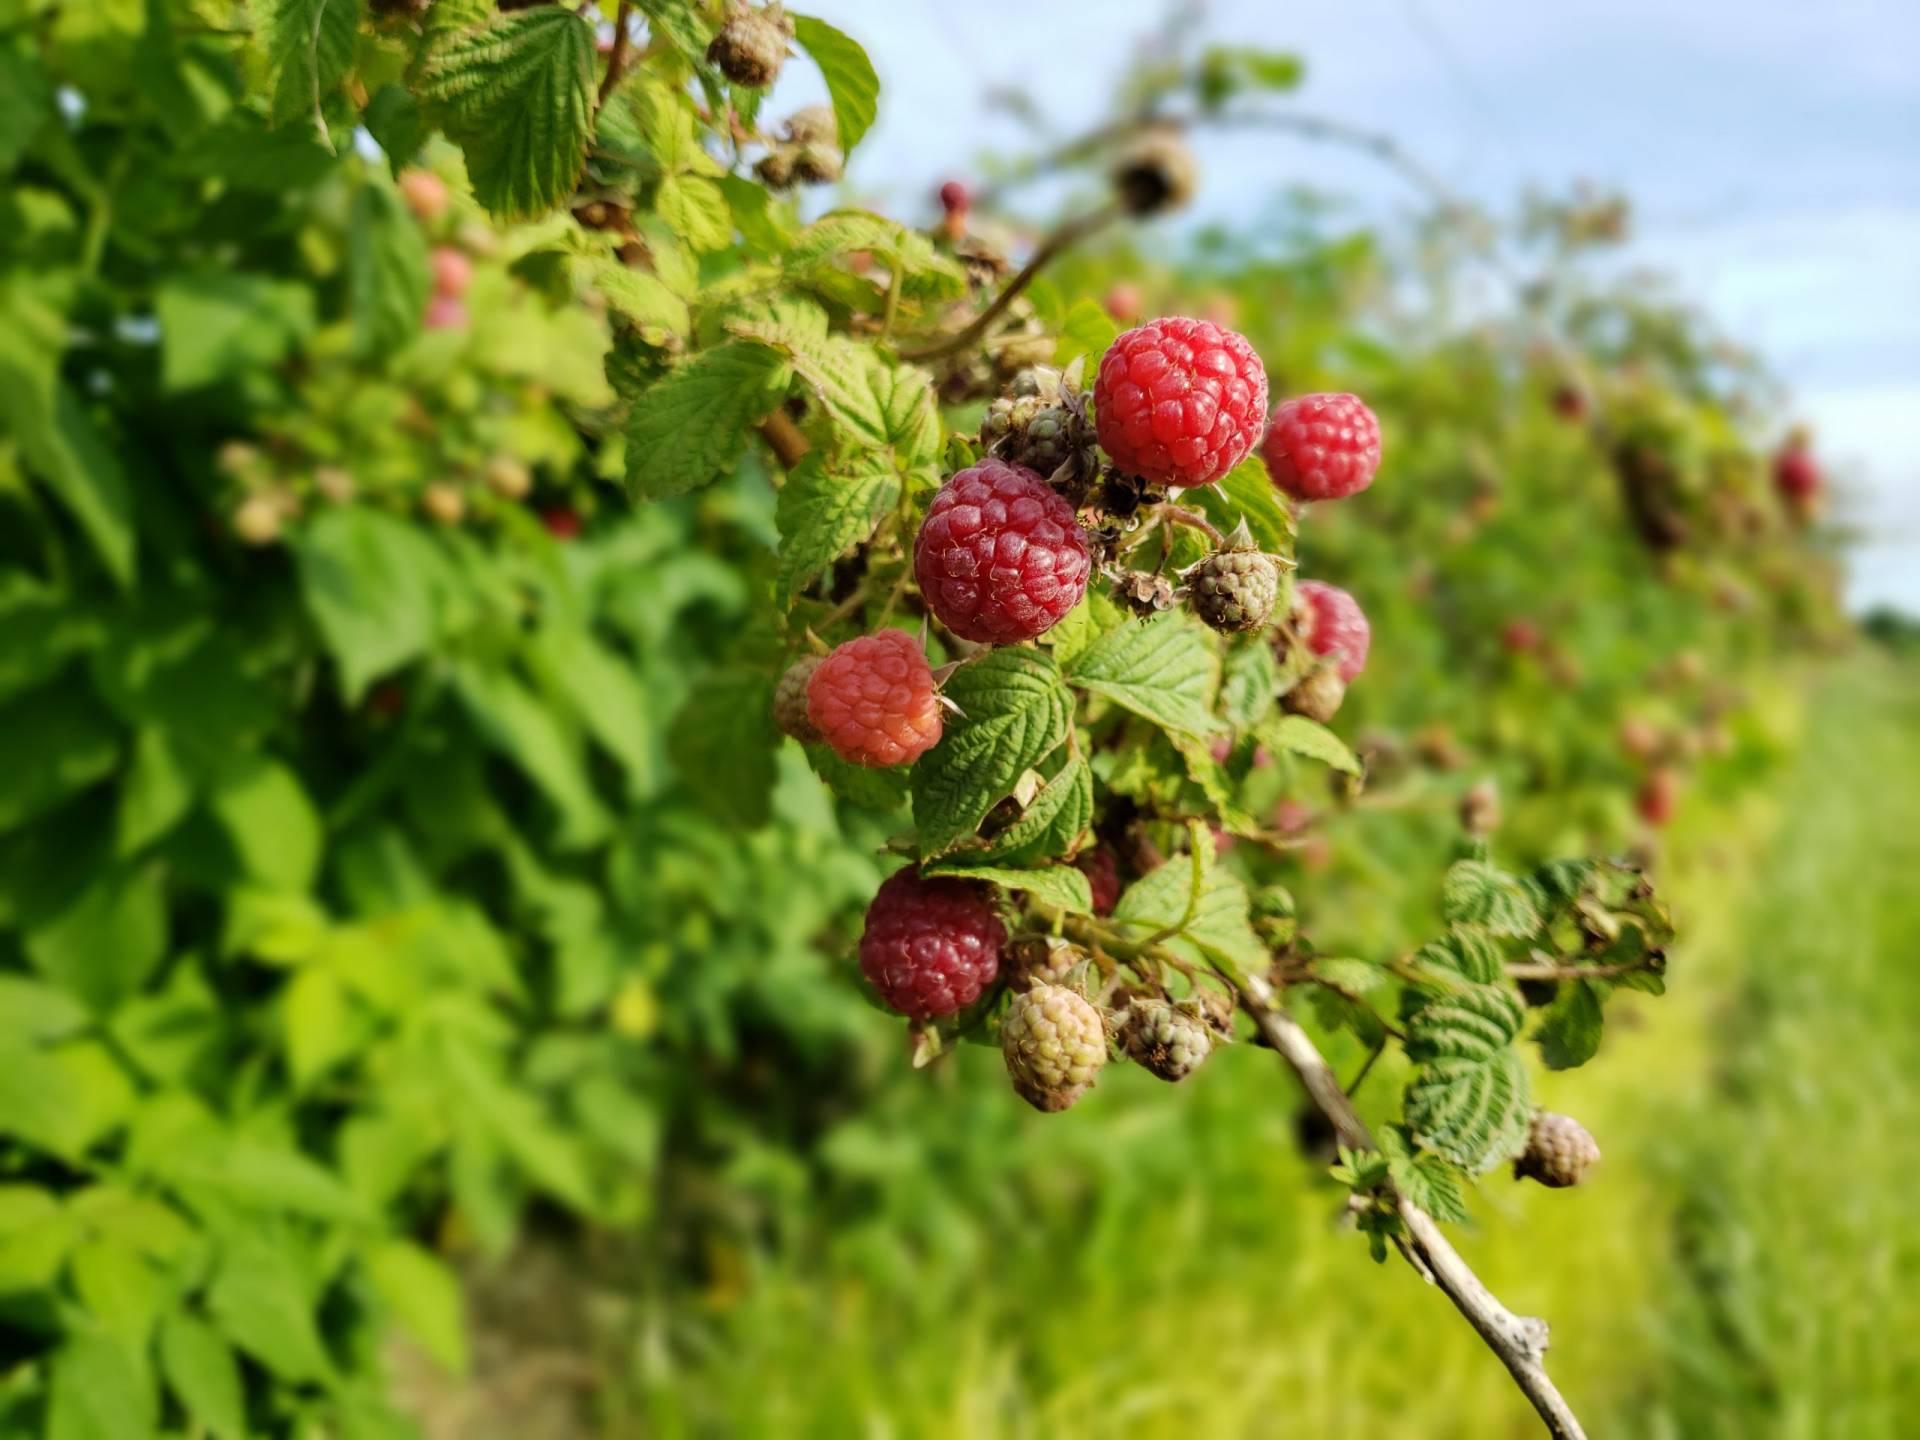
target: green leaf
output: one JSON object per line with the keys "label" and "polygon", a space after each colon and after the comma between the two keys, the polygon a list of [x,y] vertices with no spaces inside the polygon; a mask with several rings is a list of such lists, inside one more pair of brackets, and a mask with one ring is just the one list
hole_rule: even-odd
{"label": "green leaf", "polygon": [[160,729],[145,726],[136,734],[130,762],[121,779],[115,853],[122,857],[133,855],[170,831],[186,814],[194,798],[191,782],[180,759]]}
{"label": "green leaf", "polygon": [[797,42],[806,49],[820,69],[825,80],[835,116],[839,147],[849,155],[876,119],[880,81],[863,48],[838,29],[817,18],[791,13]]}
{"label": "green leaf", "polygon": [[246,1440],[247,1434],[243,1388],[239,1367],[232,1350],[211,1325],[182,1310],[166,1316],[160,1327],[158,1351],[162,1374],[187,1413],[218,1440]]}
{"label": "green leaf", "polygon": [[329,1069],[352,1052],[358,1029],[344,982],[330,969],[318,965],[303,968],[292,977],[281,997],[281,1014],[289,1070],[296,1090],[304,1093]]}
{"label": "green leaf", "polygon": [[417,334],[431,288],[428,251],[423,233],[389,186],[371,177],[356,191],[348,234],[348,274],[354,355],[364,358],[389,354]]}
{"label": "green leaf", "polygon": [[59,1201],[48,1191],[26,1184],[0,1184],[0,1295],[35,1290],[52,1283],[59,1272],[75,1235],[75,1228]]}
{"label": "green leaf", "polygon": [[1077,914],[1092,914],[1092,900],[1089,882],[1085,874],[1071,865],[1060,864],[1028,869],[988,865],[972,865],[946,861],[924,867],[922,873],[929,876],[956,876],[985,881],[1009,889],[1022,891],[1046,903]]}
{"label": "green leaf", "polygon": [[689,335],[691,323],[688,305],[656,275],[614,262],[605,262],[592,269],[592,283],[616,312],[635,326],[645,342],[658,348]]}
{"label": "green leaf", "polygon": [[151,1440],[158,1418],[158,1406],[151,1379],[124,1343],[104,1335],[83,1335],[68,1341],[54,1356],[51,1362],[45,1440]]}
{"label": "green leaf", "polygon": [[438,617],[449,570],[435,542],[402,519],[364,506],[331,507],[305,528],[295,543],[304,601],[340,671],[340,687],[348,702],[358,701],[372,681],[425,653],[438,635]]}
{"label": "green leaf", "polygon": [[362,118],[366,128],[387,158],[391,175],[396,177],[412,163],[431,131],[418,100],[405,86],[391,82],[380,87],[370,98]]}
{"label": "green leaf", "polygon": [[843,210],[829,213],[800,232],[785,257],[787,277],[802,285],[856,252],[868,252],[889,271],[900,274],[903,296],[911,300],[934,301],[954,299],[966,292],[966,276],[955,260],[937,251],[927,236],[886,218],[865,211]]}
{"label": "green leaf", "polygon": [[1232,649],[1227,659],[1220,695],[1221,716],[1236,732],[1245,733],[1253,730],[1272,714],[1278,682],[1278,667],[1265,636],[1261,635]]}
{"label": "green leaf", "polygon": [[437,1361],[456,1376],[466,1374],[468,1357],[463,1294],[456,1276],[435,1255],[405,1240],[387,1240],[372,1247],[365,1261],[373,1287],[401,1325]]}
{"label": "green leaf", "polygon": [[1010,866],[1023,866],[1064,854],[1092,823],[1094,806],[1093,782],[1090,767],[1080,757],[1073,757],[1035,795],[1021,816],[978,852],[967,852],[963,858]]}
{"label": "green leaf", "polygon": [[108,1014],[139,989],[165,955],[167,936],[167,898],[161,870],[156,864],[149,863],[102,870],[64,907],[26,932],[23,947],[35,968],[66,991],[83,999],[97,1014]]}
{"label": "green leaf", "polygon": [[535,639],[533,655],[547,690],[563,698],[595,741],[620,760],[628,774],[632,796],[651,794],[660,783],[656,707],[652,694],[631,661],[604,645],[586,629],[549,625]]}
{"label": "green leaf", "polygon": [[1275,752],[1300,754],[1344,773],[1358,776],[1363,773],[1363,765],[1347,745],[1325,726],[1301,715],[1276,715],[1257,727],[1256,734],[1260,742]]}
{"label": "green leaf", "polygon": [[352,65],[360,17],[360,0],[255,0],[256,38],[265,53],[272,112],[278,122],[299,114],[317,114],[322,101],[337,87]]}
{"label": "green leaf", "polygon": [[1443,917],[1450,923],[1479,925],[1496,936],[1524,937],[1536,933],[1544,923],[1526,884],[1483,861],[1465,860],[1454,863],[1443,880],[1441,903]]}
{"label": "green leaf", "polygon": [[681,175],[664,178],[655,191],[654,210],[694,251],[706,253],[729,247],[733,239],[731,212],[725,194],[714,180],[702,176]]}
{"label": "green leaf", "polygon": [[1456,975],[1469,984],[1498,984],[1505,976],[1505,961],[1500,947],[1484,930],[1471,926],[1455,926],[1447,935],[1422,947],[1414,956],[1415,962],[1424,967]]}
{"label": "green leaf", "polygon": [[738,461],[747,444],[750,429],[780,404],[790,381],[791,369],[780,354],[762,345],[735,340],[706,351],[676,367],[635,399],[627,423],[626,454],[628,483],[635,500],[660,499],[705,486],[729,471]]}
{"label": "green leaf", "polygon": [[121,463],[77,393],[62,380],[59,367],[67,330],[66,317],[21,287],[0,288],[0,432],[11,432],[25,469],[47,487],[75,519],[109,573],[122,587],[131,586],[136,568],[132,496]]}
{"label": "green leaf", "polygon": [[911,792],[922,857],[937,856],[972,834],[990,809],[1013,790],[1022,775],[1045,759],[1066,737],[1072,710],[1071,700],[1051,659],[1033,650],[1003,646],[961,666],[950,678],[944,692],[963,712],[948,721],[942,741],[916,764]]}
{"label": "green leaf", "polygon": [[1421,1068],[1405,1094],[1406,1120],[1417,1140],[1473,1173],[1481,1173],[1515,1153],[1524,1140],[1531,1106],[1528,1075],[1513,1045],[1526,1015],[1518,997],[1502,985],[1468,985],[1427,998],[1407,1020],[1406,1052]]}
{"label": "green leaf", "polygon": [[66,1159],[80,1159],[97,1141],[127,1120],[136,1096],[124,1070],[97,1041],[81,1041],[48,1048],[0,1032],[0,1131]]}
{"label": "green leaf", "polygon": [[234,1204],[270,1212],[288,1212],[322,1221],[365,1224],[371,1217],[366,1205],[330,1170],[291,1146],[252,1139],[210,1136],[183,1152],[164,1157],[158,1164],[165,1177],[174,1184],[207,1187]]}
{"label": "green leaf", "polygon": [[212,814],[227,832],[248,878],[279,891],[302,892],[311,886],[318,870],[323,840],[321,818],[295,772],[283,764],[258,756],[241,757],[221,779],[207,800]]}
{"label": "green leaf", "polygon": [[1120,333],[1119,327],[1105,309],[1095,301],[1083,298],[1075,301],[1060,328],[1060,341],[1057,357],[1064,365],[1083,354],[1086,358],[1088,375],[1095,373],[1105,352]]}
{"label": "green leaf", "polygon": [[668,733],[669,757],[699,803],[723,820],[745,829],[758,828],[770,819],[772,791],[777,772],[776,754],[780,736],[772,721],[773,678],[758,669],[721,669],[702,677],[674,717]]}
{"label": "green leaf", "polygon": [[0,175],[10,172],[51,112],[52,90],[45,73],[24,46],[24,40],[11,37],[0,41]]}
{"label": "green leaf", "polygon": [[1190,492],[1219,528],[1229,532],[1244,519],[1258,547],[1264,552],[1283,557],[1292,557],[1296,521],[1271,483],[1263,461],[1255,454],[1234,467],[1217,485]]}
{"label": "green leaf", "polygon": [[1484,1060],[1447,1059],[1424,1066],[1405,1094],[1405,1117],[1416,1139],[1473,1174],[1479,1174],[1512,1157],[1524,1145],[1531,1105],[1529,1080],[1519,1055],[1506,1049]]}
{"label": "green leaf", "polygon": [[1388,1160],[1389,1176],[1395,1188],[1410,1202],[1437,1220],[1448,1223],[1462,1223],[1469,1219],[1465,1201],[1464,1176],[1441,1155],[1416,1149],[1402,1127],[1389,1127],[1381,1132],[1382,1149]]}
{"label": "green leaf", "polygon": [[581,738],[526,685],[507,671],[474,663],[460,663],[452,669],[454,688],[486,741],[530,777],[552,803],[562,823],[555,841],[564,849],[583,849],[603,836],[609,821],[589,774]]}
{"label": "green leaf", "polygon": [[1249,918],[1249,897],[1237,878],[1215,864],[1215,846],[1208,831],[1200,825],[1189,825],[1190,853],[1170,860],[1129,887],[1114,908],[1113,921],[1139,933],[1138,938],[1163,935],[1162,943],[1194,964],[1222,963],[1245,970],[1259,968],[1269,961],[1266,949],[1252,930]]}
{"label": "green leaf", "polygon": [[332,1362],[315,1325],[315,1300],[288,1250],[259,1231],[243,1231],[231,1237],[223,1249],[219,1269],[207,1294],[207,1303],[217,1326],[228,1341],[288,1382],[322,1382],[333,1374]]}
{"label": "green leaf", "polygon": [[1602,982],[1583,978],[1562,983],[1535,1036],[1544,1062],[1549,1069],[1562,1070],[1576,1068],[1590,1061],[1598,1051],[1604,1029],[1604,1000],[1608,989]]}
{"label": "green leaf", "polygon": [[907,767],[876,768],[856,765],[844,760],[824,745],[810,745],[804,748],[809,764],[816,774],[837,797],[851,804],[878,811],[893,811],[905,804],[909,793],[909,771]]}
{"label": "green leaf", "polygon": [[155,297],[155,310],[162,336],[162,385],[169,391],[189,390],[271,369],[311,335],[315,326],[314,291],[306,285],[232,271],[210,271],[176,276],[162,283]]}
{"label": "green leaf", "polygon": [[1129,622],[1103,636],[1074,660],[1067,670],[1070,681],[1162,726],[1204,738],[1216,727],[1210,709],[1219,676],[1219,663],[1207,634],[1197,623],[1178,613],[1167,613],[1143,625]]}
{"label": "green leaf", "polygon": [[574,190],[584,168],[594,120],[595,35],[591,24],[561,6],[542,6],[502,16],[483,28],[464,32],[433,58],[423,92],[434,105],[444,130],[463,150],[476,199],[500,219],[534,218],[560,204]]}
{"label": "green leaf", "polygon": [[84,684],[73,680],[32,693],[0,711],[0,754],[32,758],[32,762],[0,766],[0,834],[28,823],[111,771],[120,752],[120,734]]}
{"label": "green leaf", "polygon": [[916,368],[887,362],[869,346],[815,329],[816,312],[785,306],[770,316],[741,318],[728,324],[730,332],[778,350],[792,363],[795,373],[814,393],[833,421],[841,445],[855,449],[892,449],[896,465],[903,469],[933,465],[939,457],[940,429],[934,393],[926,373]]}
{"label": "green leaf", "polygon": [[790,473],[777,499],[776,519],[781,535],[776,591],[783,605],[790,605],[797,594],[850,546],[868,539],[881,517],[900,499],[900,479],[890,466],[867,461],[842,471],[829,471],[820,451],[812,451]]}

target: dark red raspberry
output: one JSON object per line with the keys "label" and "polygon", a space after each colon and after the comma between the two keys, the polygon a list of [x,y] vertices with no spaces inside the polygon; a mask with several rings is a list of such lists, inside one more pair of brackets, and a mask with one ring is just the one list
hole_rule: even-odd
{"label": "dark red raspberry", "polygon": [[561,541],[573,541],[581,535],[583,528],[582,518],[577,510],[568,505],[555,505],[540,511],[540,521],[550,535]]}
{"label": "dark red raspberry", "polygon": [[973,1003],[997,975],[1006,932],[985,888],[976,882],[950,878],[923,879],[911,868],[894,873],[880,888],[868,908],[859,954],[861,970],[889,1008],[917,1020],[949,1015]]}
{"label": "dark red raspberry", "polygon": [[859,766],[882,767],[912,762],[940,740],[942,721],[931,672],[919,643],[903,631],[887,630],[841,644],[820,663],[807,682],[807,717],[820,736],[840,757]]}
{"label": "dark red raspberry", "polygon": [[1243,336],[1205,320],[1174,317],[1157,319],[1120,335],[1106,352],[1099,367],[1094,392],[1098,441],[1121,471],[1169,488],[1190,488],[1216,482],[1251,452],[1265,424],[1268,386],[1263,364]]}
{"label": "dark red raspberry", "polygon": [[1501,634],[1502,645],[1509,652],[1515,655],[1531,653],[1541,646],[1542,636],[1537,626],[1525,619],[1514,619],[1504,625]]}
{"label": "dark red raspberry", "polygon": [[1776,455],[1774,467],[1775,486],[1781,495],[1791,501],[1809,501],[1819,493],[1822,479],[1819,466],[1811,451],[1800,444],[1791,442]]}
{"label": "dark red raspberry", "polygon": [[1303,502],[1344,498],[1368,488],[1377,470],[1381,452],[1378,421],[1367,405],[1349,393],[1298,396],[1276,405],[1265,435],[1262,452],[1273,484],[1288,495]]}
{"label": "dark red raspberry", "polygon": [[1295,619],[1306,647],[1316,655],[1326,656],[1340,652],[1336,670],[1342,682],[1350,684],[1364,669],[1370,646],[1370,626],[1358,603],[1351,594],[1337,587],[1317,581],[1303,580],[1295,586]]}
{"label": "dark red raspberry", "polygon": [[970,208],[971,198],[969,191],[965,184],[957,180],[949,180],[940,187],[938,197],[945,213],[965,212]]}
{"label": "dark red raspberry", "polygon": [[917,584],[935,616],[956,636],[980,643],[1005,644],[1030,639],[1057,624],[1083,597],[1091,566],[1089,548],[1070,505],[1034,471],[990,457],[952,476],[935,496],[916,541],[914,561]]}
{"label": "dark red raspberry", "polygon": [[1100,917],[1110,916],[1121,894],[1121,885],[1116,854],[1108,846],[1101,845],[1080,855],[1074,863],[1088,879],[1094,913]]}

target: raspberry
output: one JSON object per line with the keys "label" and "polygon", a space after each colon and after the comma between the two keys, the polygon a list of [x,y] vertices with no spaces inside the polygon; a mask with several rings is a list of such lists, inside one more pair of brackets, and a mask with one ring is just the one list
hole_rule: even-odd
{"label": "raspberry", "polygon": [[1542,1110],[1535,1112],[1531,1121],[1525,1150],[1515,1163],[1515,1178],[1530,1178],[1551,1188],[1566,1188],[1580,1183],[1588,1169],[1602,1157],[1599,1148],[1589,1132],[1572,1117]]}
{"label": "raspberry", "polygon": [[1380,436],[1376,417],[1361,400],[1350,394],[1310,394],[1289,399],[1275,407],[1261,449],[1273,484],[1295,500],[1314,501],[1344,498],[1368,488],[1380,463]]}
{"label": "raspberry", "polygon": [[1088,878],[1094,914],[1103,917],[1110,915],[1118,901],[1122,889],[1117,858],[1112,848],[1102,845],[1080,855],[1074,863]]}
{"label": "raspberry", "polygon": [[1002,1050],[1015,1091],[1036,1108],[1048,1113],[1068,1109],[1091,1087],[1108,1054],[1104,1023],[1098,1010],[1077,992],[1058,985],[1040,984],[1014,997],[1001,1024]]}
{"label": "raspberry", "polygon": [[1175,317],[1155,320],[1119,335],[1101,360],[1094,391],[1098,439],[1120,470],[1169,488],[1189,488],[1216,482],[1251,452],[1259,437],[1266,413],[1268,386],[1263,364],[1243,336],[1203,320]]}
{"label": "raspberry", "polygon": [[778,729],[805,744],[824,743],[824,737],[812,722],[809,713],[808,687],[813,674],[824,661],[824,656],[805,656],[788,668],[777,683],[774,700],[774,717]]}
{"label": "raspberry", "polygon": [[1307,579],[1295,587],[1294,618],[1306,647],[1317,656],[1339,655],[1335,669],[1343,684],[1349,684],[1363,671],[1370,647],[1371,629],[1357,601],[1348,592],[1328,584]]}
{"label": "raspberry", "polygon": [[468,313],[460,299],[436,294],[429,301],[424,312],[422,322],[425,329],[434,330],[461,329],[468,325]]}
{"label": "raspberry", "polygon": [[1647,774],[1636,795],[1635,803],[1637,812],[1647,824],[1662,828],[1672,820],[1679,799],[1679,775],[1669,766],[1658,766]]}
{"label": "raspberry", "polygon": [[1311,671],[1280,697],[1282,707],[1290,713],[1301,715],[1322,724],[1330,723],[1343,702],[1347,686],[1334,667],[1320,667]]}
{"label": "raspberry", "polygon": [[472,280],[472,263],[463,252],[450,246],[435,247],[430,256],[434,290],[437,295],[457,300],[463,296]]}
{"label": "raspberry", "polygon": [[1129,282],[1121,281],[1111,286],[1101,302],[1111,318],[1124,323],[1136,320],[1145,306],[1139,287]]}
{"label": "raspberry", "polygon": [[1177,129],[1162,127],[1147,131],[1121,156],[1112,173],[1115,190],[1126,209],[1136,216],[1144,217],[1183,206],[1191,199],[1198,183],[1198,164],[1191,148]]}
{"label": "raspberry", "polygon": [[533,477],[526,465],[512,456],[497,455],[489,459],[483,471],[483,477],[489,488],[502,497],[511,500],[522,500],[532,489]]}
{"label": "raspberry", "polygon": [[989,458],[952,476],[935,496],[915,542],[915,577],[933,614],[955,635],[974,642],[1004,644],[1030,639],[1057,624],[1083,597],[1091,567],[1089,548],[1070,505],[1030,469]]}
{"label": "raspberry", "polygon": [[996,978],[1006,932],[985,888],[976,882],[947,878],[924,879],[910,868],[894,874],[882,884],[868,908],[859,953],[860,968],[888,1008],[916,1020],[949,1015],[973,1003]]}
{"label": "raspberry", "polygon": [[949,215],[966,212],[971,206],[971,196],[965,184],[956,180],[949,180],[939,187],[938,197],[944,212]]}
{"label": "raspberry", "polygon": [[748,8],[736,9],[708,47],[707,56],[733,84],[754,88],[762,88],[774,82],[782,67],[795,26],[783,13],[780,5],[775,4],[758,11]]}
{"label": "raspberry", "polygon": [[1774,477],[1776,488],[1783,497],[1794,502],[1806,502],[1814,498],[1821,489],[1822,478],[1818,464],[1812,453],[1801,444],[1790,442],[1774,459]]}
{"label": "raspberry", "polygon": [[554,505],[540,512],[541,525],[556,539],[565,542],[576,540],[583,533],[584,523],[578,511],[567,505]]}
{"label": "raspberry", "polygon": [[843,172],[844,156],[836,146],[825,143],[810,143],[800,147],[793,159],[793,175],[803,184],[827,184],[839,180]]}
{"label": "raspberry", "polygon": [[812,143],[837,144],[837,124],[832,110],[828,105],[816,104],[804,107],[792,114],[785,123],[786,137],[791,144],[803,146]]}
{"label": "raspberry", "polygon": [[860,766],[883,767],[912,762],[935,745],[942,735],[942,721],[931,672],[918,642],[901,630],[887,630],[841,644],[822,661],[807,681],[807,714],[814,729],[841,758]]}
{"label": "raspberry", "polygon": [[1204,623],[1215,630],[1230,633],[1256,629],[1267,623],[1278,594],[1279,572],[1273,558],[1252,548],[1235,548],[1217,551],[1185,574],[1193,610]]}
{"label": "raspberry", "polygon": [[1129,1008],[1121,1024],[1119,1039],[1126,1054],[1150,1073],[1167,1082],[1182,1081],[1208,1057],[1214,1046],[1214,1028],[1194,1010],[1159,1000],[1136,1000]]}
{"label": "raspberry", "polygon": [[420,221],[429,223],[438,219],[446,210],[449,200],[448,188],[439,175],[427,170],[409,169],[400,174],[397,182],[403,201]]}
{"label": "raspberry", "polygon": [[1017,938],[1007,947],[1005,975],[1014,989],[1025,990],[1037,984],[1058,985],[1063,983],[1076,966],[1088,962],[1090,957],[1086,951],[1066,940],[1043,935],[1027,934]]}
{"label": "raspberry", "polygon": [[1459,815],[1463,828],[1473,835],[1486,836],[1499,828],[1503,818],[1497,785],[1492,780],[1482,780],[1468,789],[1461,797]]}

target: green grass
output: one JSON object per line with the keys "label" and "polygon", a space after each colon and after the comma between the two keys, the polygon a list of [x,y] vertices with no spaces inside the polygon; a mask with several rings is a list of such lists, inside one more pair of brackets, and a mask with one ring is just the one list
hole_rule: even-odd
{"label": "green grass", "polygon": [[[625,1433],[940,1437],[1221,1436],[1519,1437],[1539,1432],[1504,1373],[1442,1299],[1397,1262],[1378,1269],[1337,1221],[1337,1196],[1295,1143],[1296,1090],[1269,1054],[1241,1045],[1175,1093],[1131,1071],[1112,1077],[1071,1121],[1024,1116],[1004,1102],[992,1054],[968,1051],[938,1085],[940,1132],[904,1156],[890,1126],[851,1121],[822,1141],[844,1225],[730,1250],[707,1316],[649,1311],[624,1355],[635,1383],[610,1429]],[[1766,794],[1684,819],[1673,848],[1696,858],[1671,879],[1685,935],[1667,999],[1633,1006],[1590,1070],[1543,1078],[1543,1102],[1586,1119],[1609,1154],[1594,1184],[1562,1194],[1491,1177],[1461,1248],[1508,1303],[1554,1323],[1552,1369],[1597,1436],[1875,1437],[1909,1433],[1920,1406],[1920,1115],[1915,1016],[1920,1013],[1920,833],[1909,811],[1920,790],[1920,675],[1865,658],[1829,675],[1800,757]]]}

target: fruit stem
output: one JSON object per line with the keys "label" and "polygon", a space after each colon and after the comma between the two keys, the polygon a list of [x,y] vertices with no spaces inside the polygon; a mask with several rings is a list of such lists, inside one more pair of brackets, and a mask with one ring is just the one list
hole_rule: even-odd
{"label": "fruit stem", "polygon": [[628,53],[631,0],[620,0],[614,25],[613,47],[610,53],[606,72],[599,87],[596,100],[596,109],[603,107],[623,75]]}
{"label": "fruit stem", "polygon": [[1157,508],[1158,512],[1166,522],[1198,530],[1207,535],[1217,548],[1227,548],[1227,538],[1220,529],[1198,513],[1168,501]]}

